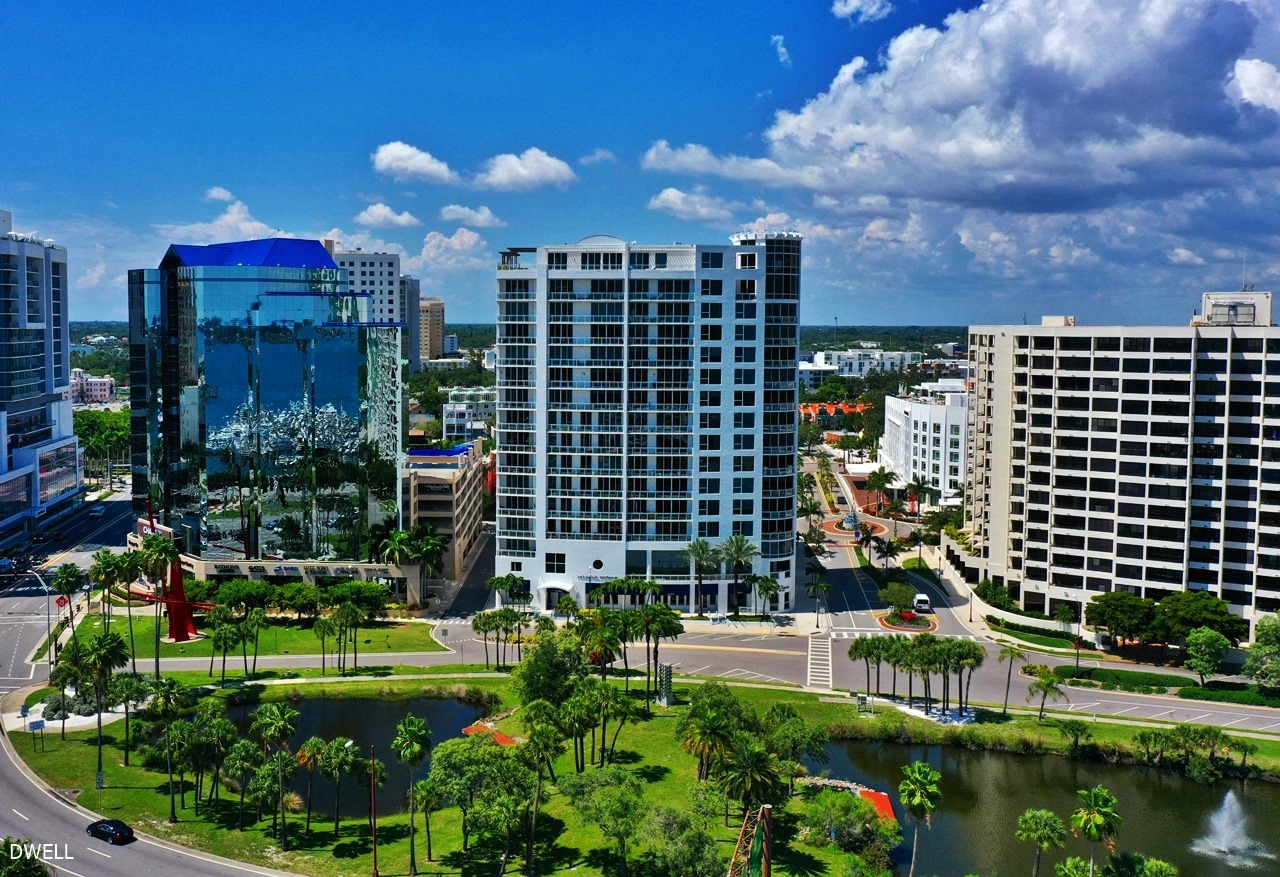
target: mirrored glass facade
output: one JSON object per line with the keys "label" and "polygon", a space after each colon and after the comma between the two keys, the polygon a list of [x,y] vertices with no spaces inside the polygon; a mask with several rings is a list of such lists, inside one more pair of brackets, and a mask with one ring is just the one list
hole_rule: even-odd
{"label": "mirrored glass facade", "polygon": [[[134,502],[138,514],[152,513],[181,536],[184,552],[208,558],[263,557],[358,559],[367,557],[370,526],[398,516],[398,467],[401,448],[399,327],[368,323],[368,298],[349,292],[346,269],[339,269],[318,241],[291,241],[271,254],[255,243],[171,248],[159,268],[129,272],[132,387]],[[232,256],[219,249],[246,247]]]}

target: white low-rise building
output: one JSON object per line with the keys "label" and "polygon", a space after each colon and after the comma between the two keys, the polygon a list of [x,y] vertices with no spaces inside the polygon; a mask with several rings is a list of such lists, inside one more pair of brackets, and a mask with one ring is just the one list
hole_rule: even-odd
{"label": "white low-rise building", "polygon": [[919,497],[921,503],[930,504],[930,500],[946,505],[958,502],[963,493],[965,480],[965,437],[967,422],[967,389],[963,380],[945,379],[915,387],[910,395],[899,397],[886,397],[884,401],[885,421],[879,447],[878,462],[899,475],[899,485],[919,480],[931,486],[935,492],[933,498]]}

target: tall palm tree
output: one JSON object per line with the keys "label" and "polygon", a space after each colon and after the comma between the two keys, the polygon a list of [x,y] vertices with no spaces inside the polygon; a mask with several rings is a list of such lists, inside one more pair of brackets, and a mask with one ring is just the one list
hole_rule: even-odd
{"label": "tall palm tree", "polygon": [[240,643],[241,635],[241,629],[239,625],[231,624],[223,624],[214,628],[211,638],[211,660],[213,655],[220,651],[222,656],[220,685],[225,685],[226,662],[228,651]]}
{"label": "tall palm tree", "polygon": [[113,676],[108,697],[111,703],[122,705],[125,712],[125,725],[123,745],[124,751],[124,766],[129,766],[131,731],[131,712],[134,706],[142,703],[148,697],[148,690],[143,679],[135,672],[117,674]]}
{"label": "tall palm tree", "polygon": [[1071,814],[1070,820],[1072,833],[1077,836],[1082,836],[1090,842],[1089,876],[1093,877],[1096,846],[1100,841],[1108,851],[1114,848],[1114,838],[1118,831],[1121,818],[1115,809],[1119,800],[1106,788],[1100,785],[1088,789],[1081,789],[1077,791],[1081,806]]}
{"label": "tall palm tree", "polygon": [[1029,660],[1025,650],[1014,644],[1009,644],[1002,647],[998,655],[999,662],[1008,662],[1009,666],[1007,672],[1006,690],[1002,715],[1007,716],[1009,696],[1011,685],[1012,672],[1016,663],[1024,663]]}
{"label": "tall palm tree", "polygon": [[778,795],[782,783],[778,760],[757,736],[744,731],[740,731],[735,734],[719,766],[718,775],[726,794],[740,801],[744,813],[753,806],[772,802]]}
{"label": "tall palm tree", "polygon": [[413,877],[417,874],[415,833],[416,800],[412,790],[416,782],[416,772],[427,756],[430,745],[430,734],[426,721],[409,713],[396,727],[396,733],[391,745],[396,758],[409,767],[409,792],[408,797],[410,806],[409,827],[410,856],[409,865],[409,874]]}
{"label": "tall palm tree", "polygon": [[889,537],[875,536],[871,538],[871,542],[876,552],[881,556],[883,563],[883,568],[888,569],[889,561],[900,555],[901,549],[896,539]]}
{"label": "tall palm tree", "polygon": [[97,581],[101,587],[100,601],[101,611],[104,623],[104,633],[110,630],[109,598],[111,590],[118,584],[118,574],[119,564],[117,558],[120,557],[105,546],[92,555],[92,563],[87,571],[91,581]]}
{"label": "tall palm tree", "polygon": [[126,611],[128,623],[131,663],[131,672],[137,674],[136,653],[132,608],[132,585],[140,576],[145,566],[141,552],[136,550],[128,550],[119,556],[117,571],[120,583],[125,585],[126,603]]}
{"label": "tall palm tree", "polygon": [[918,474],[905,486],[905,493],[917,501],[917,509],[916,516],[918,520],[923,506],[930,497],[937,492],[933,485]]}
{"label": "tall palm tree", "polygon": [[155,603],[155,664],[154,675],[156,679],[160,679],[160,649],[162,608],[167,587],[168,578],[172,565],[179,557],[178,547],[174,540],[160,533],[152,533],[143,537],[142,557],[147,571],[147,578],[153,584]]}
{"label": "tall palm tree", "polygon": [[898,789],[902,805],[912,816],[915,822],[915,830],[913,834],[911,863],[908,877],[915,877],[921,822],[926,827],[931,827],[931,815],[943,799],[940,787],[941,774],[930,766],[927,762],[917,761],[903,766],[904,780],[900,782]]}
{"label": "tall palm tree", "polygon": [[493,623],[494,619],[491,611],[483,611],[473,615],[471,624],[473,632],[481,635],[484,647],[486,670],[490,669],[489,649],[488,648],[489,643],[488,636],[495,628]]}
{"label": "tall palm tree", "polygon": [[[282,754],[289,754],[288,742],[296,732],[299,714],[297,710],[285,703],[267,703],[258,707],[253,716],[250,731],[261,740],[265,754],[272,745],[277,746]],[[277,797],[276,807],[280,815],[279,840],[281,849],[287,851],[287,833],[285,821],[283,761],[277,765],[277,781],[276,785]]]}
{"label": "tall palm tree", "polygon": [[1027,703],[1037,696],[1041,697],[1038,717],[1038,721],[1042,721],[1046,702],[1051,698],[1055,703],[1065,697],[1060,681],[1056,675],[1047,670],[1037,675],[1036,679],[1028,685]]}
{"label": "tall palm tree", "polygon": [[692,716],[684,732],[682,743],[684,749],[699,759],[697,779],[704,780],[709,777],[712,764],[718,759],[722,757],[733,741],[733,725],[726,716],[714,708],[710,708]]}
{"label": "tall palm tree", "polygon": [[733,589],[734,611],[735,618],[740,614],[741,599],[739,593],[741,575],[745,568],[750,568],[755,559],[759,554],[759,548],[744,535],[735,533],[719,544],[718,552],[723,561],[733,570]]}
{"label": "tall palm tree", "polygon": [[244,620],[240,626],[241,633],[247,637],[251,635],[253,642],[253,658],[252,673],[256,675],[256,665],[258,657],[261,631],[268,626],[269,620],[264,608],[259,606],[249,609]]}
{"label": "tall palm tree", "polygon": [[174,790],[173,775],[174,769],[172,729],[188,700],[188,692],[186,686],[173,677],[154,677],[148,685],[152,696],[150,708],[164,727],[166,760],[170,808],[169,823],[178,822]]}
{"label": "tall palm tree", "polygon": [[58,567],[52,580],[53,590],[68,600],[68,619],[67,624],[70,629],[73,641],[76,637],[76,626],[74,621],[75,609],[74,597],[81,590],[83,573],[75,563],[64,563]]}
{"label": "tall palm tree", "polygon": [[1066,831],[1063,821],[1051,811],[1042,809],[1027,809],[1018,819],[1015,835],[1018,841],[1032,843],[1035,847],[1032,877],[1038,877],[1039,868],[1042,854],[1056,848],[1060,849],[1065,847],[1066,839]]}
{"label": "tall palm tree", "polygon": [[716,569],[721,557],[716,547],[703,538],[698,538],[691,541],[683,550],[686,559],[693,568],[696,580],[696,598],[698,605],[690,606],[690,614],[701,614],[702,589],[704,572]]}
{"label": "tall palm tree", "polygon": [[90,638],[83,649],[82,664],[85,674],[91,682],[95,697],[97,714],[97,770],[99,774],[103,771],[102,749],[102,714],[105,708],[108,685],[115,670],[126,666],[128,659],[127,647],[122,637],[113,632],[103,632]]}
{"label": "tall palm tree", "polygon": [[358,632],[365,619],[365,613],[354,602],[346,601],[337,607],[333,613],[335,622],[342,629],[344,637],[349,635],[353,650],[352,670],[358,670]]}
{"label": "tall palm tree", "polygon": [[339,833],[339,808],[341,781],[342,775],[353,773],[357,767],[359,759],[354,743],[350,738],[339,736],[328,742],[320,759],[319,768],[322,774],[335,782],[334,809],[334,835],[336,840]]}
{"label": "tall palm tree", "polygon": [[823,508],[821,503],[811,494],[807,493],[802,495],[797,504],[797,512],[798,516],[806,520],[811,529],[814,525],[814,519],[819,518],[823,515]]}
{"label": "tall palm tree", "polygon": [[336,636],[337,632],[337,627],[333,620],[327,616],[320,616],[314,621],[312,630],[314,635],[320,640],[322,664],[322,676],[324,676],[326,671],[325,667],[326,657],[326,641]]}
{"label": "tall palm tree", "polygon": [[317,736],[312,736],[299,746],[296,755],[296,759],[299,766],[307,771],[307,814],[304,832],[309,835],[312,816],[313,783],[315,775],[328,744],[324,738]]}
{"label": "tall palm tree", "polygon": [[867,490],[877,494],[877,512],[884,503],[884,494],[897,479],[897,474],[882,465],[867,475],[865,486]]}
{"label": "tall palm tree", "polygon": [[242,737],[233,744],[224,761],[224,767],[228,774],[236,777],[239,790],[238,830],[243,831],[244,824],[243,820],[244,800],[250,782],[249,777],[261,767],[263,760],[262,750],[251,740]]}
{"label": "tall palm tree", "polygon": [[433,782],[428,778],[417,781],[410,790],[411,808],[415,808],[423,814],[425,835],[427,846],[427,862],[433,861],[432,841],[430,815],[432,811],[439,808],[443,802],[441,793]]}

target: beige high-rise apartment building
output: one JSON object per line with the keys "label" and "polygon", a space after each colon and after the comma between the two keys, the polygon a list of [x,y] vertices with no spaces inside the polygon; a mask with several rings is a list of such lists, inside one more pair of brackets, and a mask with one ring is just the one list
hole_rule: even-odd
{"label": "beige high-rise apartment building", "polygon": [[445,303],[442,299],[434,297],[422,297],[419,302],[421,357],[423,361],[438,358],[444,354]]}

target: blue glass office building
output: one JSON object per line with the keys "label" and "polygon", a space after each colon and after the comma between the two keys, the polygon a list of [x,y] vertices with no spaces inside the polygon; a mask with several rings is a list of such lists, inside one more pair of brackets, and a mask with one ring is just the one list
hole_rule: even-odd
{"label": "blue glass office building", "polygon": [[157,268],[129,272],[133,490],[134,510],[174,529],[186,554],[212,559],[282,557],[356,560],[366,556],[370,527],[398,515],[398,469],[401,451],[399,325],[368,321],[368,296],[350,292],[347,274],[318,240],[269,239],[199,246],[172,245]]}

